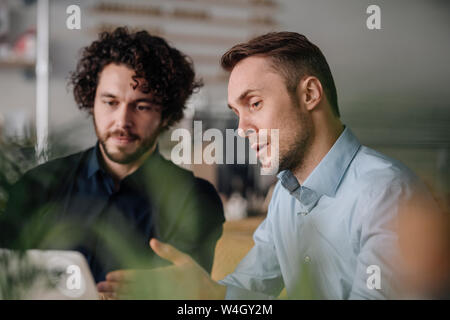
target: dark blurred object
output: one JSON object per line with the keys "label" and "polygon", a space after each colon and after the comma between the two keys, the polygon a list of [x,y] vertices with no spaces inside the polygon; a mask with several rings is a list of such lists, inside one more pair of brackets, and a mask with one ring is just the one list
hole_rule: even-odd
{"label": "dark blurred object", "polygon": [[7,138],[3,137],[0,141],[1,150],[0,148],[0,217],[2,214],[9,196],[9,193],[12,186],[19,178],[23,173],[32,167],[37,164],[34,152],[34,138],[29,136],[21,138]]}
{"label": "dark blurred object", "polygon": [[35,4],[37,0],[23,0],[23,3],[26,5],[33,5]]}
{"label": "dark blurred object", "polygon": [[0,3],[0,42],[2,42],[4,38],[8,35],[10,26],[9,19],[9,10],[7,4],[5,0],[1,0]]}

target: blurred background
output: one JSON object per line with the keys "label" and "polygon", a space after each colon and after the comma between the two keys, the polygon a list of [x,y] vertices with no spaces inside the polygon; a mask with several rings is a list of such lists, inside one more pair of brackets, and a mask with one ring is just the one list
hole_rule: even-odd
{"label": "blurred background", "polygon": [[[237,119],[226,106],[227,74],[220,70],[219,62],[221,55],[234,44],[269,31],[289,30],[304,34],[322,50],[329,63],[336,83],[342,120],[356,133],[362,143],[401,161],[417,173],[430,188],[442,207],[447,210],[450,202],[450,62],[450,2],[445,0],[399,0],[395,1],[333,0],[122,0],[101,1],[85,0],[0,0],[0,147],[8,141],[22,141],[27,148],[26,154],[33,155],[35,142],[48,132],[49,142],[63,147],[49,157],[72,153],[92,146],[96,140],[91,120],[76,107],[72,94],[66,85],[69,74],[75,67],[80,49],[95,40],[99,32],[125,25],[160,35],[192,58],[199,77],[203,78],[205,85],[190,101],[183,121],[177,126],[192,130],[194,120],[203,120],[203,130],[216,127],[224,132],[226,128],[237,129]],[[249,240],[242,250],[244,254],[251,244],[250,234],[265,215],[267,208],[268,191],[275,181],[275,177],[261,176],[257,165],[197,165],[189,167],[195,174],[211,181],[220,193],[224,202],[229,227],[235,231],[234,244]],[[381,8],[381,30],[368,30],[366,8],[373,3]],[[78,5],[81,10],[81,29],[70,30],[66,26],[69,5]],[[168,131],[160,141],[161,153],[169,159],[173,144]],[[231,270],[220,270],[225,274]]]}

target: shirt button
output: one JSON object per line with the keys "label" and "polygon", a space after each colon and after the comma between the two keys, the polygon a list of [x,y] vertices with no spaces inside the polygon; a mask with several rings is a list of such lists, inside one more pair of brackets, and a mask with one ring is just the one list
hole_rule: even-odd
{"label": "shirt button", "polygon": [[304,261],[305,263],[309,263],[311,260],[311,259],[308,255],[304,257]]}
{"label": "shirt button", "polygon": [[305,212],[301,212],[299,213],[303,216],[305,216],[309,213]]}

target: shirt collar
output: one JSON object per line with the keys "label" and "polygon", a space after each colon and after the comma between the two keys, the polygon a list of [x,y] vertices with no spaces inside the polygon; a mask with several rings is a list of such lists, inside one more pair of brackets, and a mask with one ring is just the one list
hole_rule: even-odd
{"label": "shirt collar", "polygon": [[291,171],[287,170],[280,172],[277,176],[284,188],[288,190],[293,195],[304,205],[307,211],[311,210],[315,205],[322,195],[326,195],[330,197],[334,196],[344,174],[361,145],[357,138],[353,134],[350,128],[346,127],[332,147],[325,156],[306,179],[303,185],[300,185],[297,179]]}
{"label": "shirt collar", "polygon": [[[98,140],[94,148],[92,149],[88,159],[88,168],[87,172],[88,178],[90,178],[99,171],[103,173],[107,173],[106,172],[103,168],[100,163],[101,152],[100,150],[99,143]],[[154,151],[148,158],[143,165],[149,161],[151,159],[158,157],[159,153],[159,147],[157,144],[156,147]],[[140,167],[139,169],[135,171],[135,173],[141,169]]]}
{"label": "shirt collar", "polygon": [[98,171],[104,171],[100,165],[99,158],[100,157],[100,153],[99,142],[97,142],[95,146],[91,151],[91,153],[88,160],[88,171],[87,169],[88,178],[90,178]]}

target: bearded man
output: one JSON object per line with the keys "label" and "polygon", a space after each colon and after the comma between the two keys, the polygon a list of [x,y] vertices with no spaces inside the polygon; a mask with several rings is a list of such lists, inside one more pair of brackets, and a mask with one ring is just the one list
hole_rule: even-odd
{"label": "bearded man", "polygon": [[118,28],[112,32],[101,33],[98,39],[85,48],[70,81],[77,106],[91,115],[98,140],[95,146],[85,151],[47,162],[27,172],[12,189],[5,213],[0,216],[0,247],[15,249],[70,249],[80,251],[86,258],[96,281],[105,280],[106,273],[119,269],[144,269],[165,264],[148,246],[149,240],[156,237],[188,252],[206,270],[211,271],[216,243],[221,235],[224,219],[222,203],[213,186],[205,180],[194,177],[192,173],[177,166],[160,155],[157,143],[159,135],[182,118],[186,101],[201,84],[196,80],[191,60],[160,37],[150,35],[147,31],[131,32],[125,28]]}

